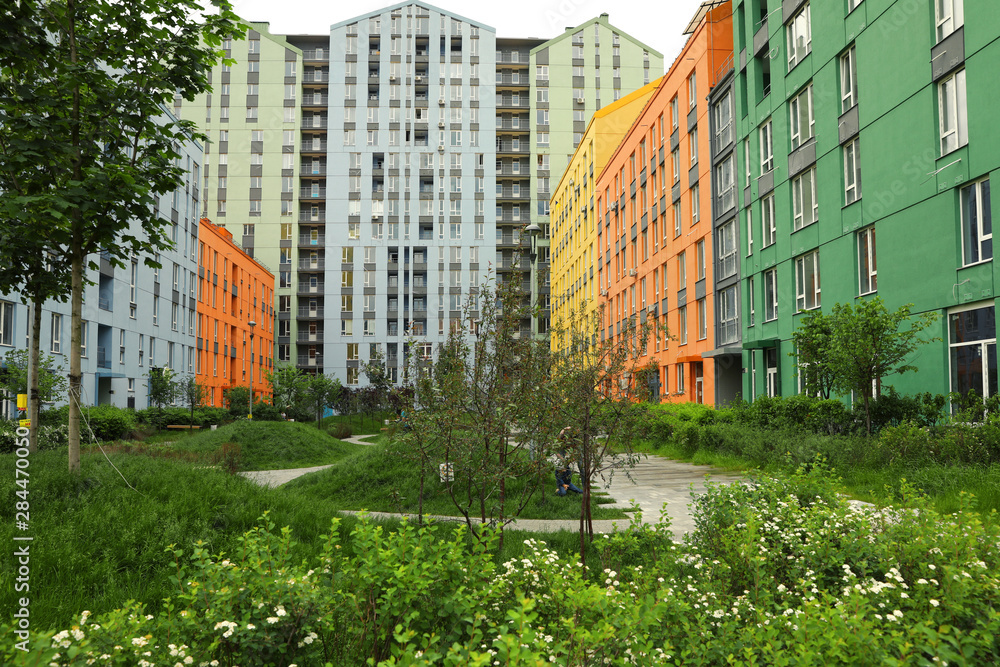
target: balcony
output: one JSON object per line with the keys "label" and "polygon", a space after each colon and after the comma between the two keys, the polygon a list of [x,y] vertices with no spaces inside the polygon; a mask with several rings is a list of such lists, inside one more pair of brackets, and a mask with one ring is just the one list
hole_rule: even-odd
{"label": "balcony", "polygon": [[325,130],[328,129],[328,119],[325,115],[319,118],[306,116],[301,120],[301,128],[306,129],[312,128],[315,129],[321,129]]}
{"label": "balcony", "polygon": [[316,139],[318,140],[303,141],[300,148],[301,152],[320,152],[325,153],[327,149],[327,141],[324,139]]}
{"label": "balcony", "polygon": [[310,308],[307,306],[302,306],[298,308],[297,315],[297,319],[324,318],[324,307]]}
{"label": "balcony", "polygon": [[323,355],[310,356],[307,354],[299,354],[297,360],[297,365],[304,367],[323,367]]}
{"label": "balcony", "polygon": [[301,295],[324,294],[325,283],[324,281],[320,281],[315,284],[312,284],[308,282],[300,281],[298,285],[298,289],[297,294]]}
{"label": "balcony", "polygon": [[328,95],[315,93],[317,94],[304,94],[302,98],[301,107],[309,107],[313,106],[318,107],[324,107],[328,106]]}
{"label": "balcony", "polygon": [[325,199],[326,195],[326,188],[322,187],[318,188],[300,188],[299,198]]}
{"label": "balcony", "polygon": [[310,271],[321,271],[325,270],[325,260],[321,259],[316,260],[312,260],[308,258],[299,259],[298,268],[299,270]]}
{"label": "balcony", "polygon": [[307,234],[303,234],[299,236],[298,243],[299,246],[313,246],[320,247],[325,246],[325,235],[321,234],[314,236]]}
{"label": "balcony", "polygon": [[526,155],[529,153],[530,145],[526,142],[519,142],[515,144],[509,141],[498,141],[496,144],[497,153],[502,154],[521,154]]}
{"label": "balcony", "polygon": [[321,210],[315,215],[310,211],[300,211],[299,222],[304,222],[325,223],[325,211]]}
{"label": "balcony", "polygon": [[108,356],[106,347],[97,347],[97,367],[101,369],[110,369],[111,365],[110,360]]}
{"label": "balcony", "polygon": [[512,188],[503,188],[495,194],[498,199],[503,199],[526,200],[530,199],[528,190],[523,188],[515,192]]}
{"label": "balcony", "polygon": [[303,61],[317,61],[328,62],[330,53],[325,49],[314,49],[310,50],[304,50],[302,53]]}
{"label": "balcony", "polygon": [[313,333],[300,331],[296,340],[297,343],[322,343],[324,338],[323,332],[317,332]]}
{"label": "balcony", "polygon": [[314,165],[310,162],[300,163],[300,175],[326,175],[326,164]]}
{"label": "balcony", "polygon": [[305,83],[325,83],[329,82],[329,72],[323,71],[307,71],[303,73],[302,82]]}

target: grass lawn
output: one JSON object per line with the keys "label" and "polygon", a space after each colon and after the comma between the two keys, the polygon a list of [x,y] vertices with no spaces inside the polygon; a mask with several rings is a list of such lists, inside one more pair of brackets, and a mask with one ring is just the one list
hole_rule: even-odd
{"label": "grass lawn", "polygon": [[[395,451],[385,440],[373,446],[360,446],[364,449],[344,459],[334,467],[293,480],[283,487],[326,500],[343,509],[412,513],[419,512],[420,477],[419,464]],[[580,511],[581,497],[572,493],[564,498],[556,496],[554,474],[548,470],[541,484],[519,517],[534,519],[578,519]],[[452,516],[460,515],[444,483],[440,482],[436,468],[426,475],[424,492],[423,513]],[[601,503],[614,503],[606,494],[594,492],[593,519],[623,519],[629,515],[623,510],[600,507]],[[508,498],[515,498],[522,486],[515,481],[509,481],[507,487]]]}

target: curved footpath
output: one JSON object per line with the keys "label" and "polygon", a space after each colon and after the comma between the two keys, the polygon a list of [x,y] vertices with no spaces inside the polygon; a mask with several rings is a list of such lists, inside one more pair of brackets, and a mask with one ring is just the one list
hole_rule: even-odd
{"label": "curved footpath", "polygon": [[[709,467],[680,462],[653,455],[645,455],[626,475],[624,470],[616,470],[607,484],[598,480],[598,485],[615,500],[617,504],[604,506],[628,508],[633,500],[641,509],[643,523],[656,523],[664,503],[676,538],[694,529],[694,522],[688,507],[692,495],[705,491],[706,474],[710,483],[730,483],[738,481],[743,477]],[[261,485],[276,487],[302,475],[331,467],[327,465],[305,468],[240,473]],[[542,532],[553,532],[561,530],[578,531],[578,520],[519,519],[508,526],[513,529]],[[612,532],[617,524],[619,528],[626,528],[630,522],[629,518],[614,520],[597,520],[593,521],[595,532],[605,533]],[[413,515],[377,512],[369,512],[373,518],[400,518]],[[438,521],[463,521],[461,517],[433,516]],[[355,444],[372,445],[356,437],[345,439]],[[545,492],[552,492],[550,484],[545,486]],[[345,514],[358,514],[346,510]]]}

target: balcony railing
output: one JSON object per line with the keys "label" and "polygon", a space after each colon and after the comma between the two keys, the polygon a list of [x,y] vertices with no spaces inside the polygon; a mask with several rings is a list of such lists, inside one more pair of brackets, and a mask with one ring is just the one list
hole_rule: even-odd
{"label": "balcony railing", "polygon": [[303,56],[303,60],[316,60],[325,61],[329,60],[330,51],[323,49],[315,49],[311,50],[304,50],[302,54]]}
{"label": "balcony railing", "polygon": [[322,164],[314,167],[311,162],[309,162],[300,164],[300,175],[326,175],[326,166]]}
{"label": "balcony railing", "polygon": [[319,188],[315,189],[311,188],[300,188],[300,198],[326,198],[326,188]]}
{"label": "balcony railing", "polygon": [[329,72],[321,71],[308,72],[308,71],[303,74],[302,83],[321,83],[329,81]]}
{"label": "balcony railing", "polygon": [[299,270],[314,271],[321,271],[325,269],[325,262],[322,258],[314,261],[307,258],[305,259],[300,259],[298,265]]}
{"label": "balcony railing", "polygon": [[313,333],[300,331],[296,340],[299,343],[310,343],[314,342],[318,343],[322,343],[324,338],[323,332],[319,332]]}
{"label": "balcony railing", "polygon": [[313,95],[306,94],[302,96],[301,106],[328,106],[328,95],[313,94]]}
{"label": "balcony railing", "polygon": [[311,211],[300,211],[299,222],[310,222],[325,223],[325,211],[320,210],[315,218]]}
{"label": "balcony railing", "polygon": [[302,119],[301,126],[303,128],[309,128],[328,129],[328,118],[325,116],[318,118],[308,116]]}
{"label": "balcony railing", "polygon": [[301,246],[325,246],[325,234],[320,234],[315,237],[307,234],[299,236],[298,244]]}
{"label": "balcony railing", "polygon": [[314,286],[307,282],[300,281],[298,285],[298,294],[324,294],[325,283],[321,281]]}
{"label": "balcony railing", "polygon": [[306,141],[301,144],[301,151],[306,152],[326,152],[327,147],[327,143],[324,139],[319,141]]}
{"label": "balcony railing", "polygon": [[97,349],[97,367],[103,369],[110,369],[111,365],[107,353],[106,347],[100,347],[100,345]]}
{"label": "balcony railing", "polygon": [[298,354],[297,364],[298,366],[317,367],[323,367],[323,355],[318,355],[311,357],[306,354]]}
{"label": "balcony railing", "polygon": [[324,308],[322,307],[313,308],[305,307],[298,307],[298,317],[303,318],[320,318],[324,317]]}

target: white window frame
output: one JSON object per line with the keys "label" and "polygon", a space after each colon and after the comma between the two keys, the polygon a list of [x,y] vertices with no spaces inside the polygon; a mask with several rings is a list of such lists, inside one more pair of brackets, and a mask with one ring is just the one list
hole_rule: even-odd
{"label": "white window frame", "polygon": [[797,311],[813,310],[821,307],[820,257],[818,249],[795,258],[796,291],[796,305]]}
{"label": "white window frame", "polygon": [[760,161],[761,169],[760,174],[763,175],[773,170],[774,166],[773,141],[773,126],[772,119],[768,118],[759,128]]}
{"label": "white window frame", "polygon": [[[816,166],[813,166],[794,177],[791,181],[793,206],[793,231],[797,231],[816,222],[818,217]],[[809,200],[805,199],[808,194]]]}
{"label": "white window frame", "polygon": [[786,25],[786,42],[788,61],[788,69],[791,70],[811,52],[811,24],[810,5],[808,1],[789,21]]}
{"label": "white window frame", "polygon": [[50,351],[54,354],[61,354],[62,326],[63,315],[59,313],[51,313],[51,321]]}
{"label": "white window frame", "polygon": [[859,295],[871,294],[877,291],[877,259],[875,226],[860,230],[857,234],[857,238],[859,281]]}
{"label": "white window frame", "polygon": [[15,307],[12,302],[0,301],[0,345],[7,346],[13,346],[14,334],[14,317]]}
{"label": "white window frame", "polygon": [[763,272],[764,280],[765,322],[775,321],[778,316],[777,268],[773,268]]}
{"label": "white window frame", "polygon": [[788,105],[790,122],[789,129],[791,149],[795,150],[814,136],[814,129],[815,120],[813,104],[813,87],[811,83],[795,97],[790,100]]}
{"label": "white window frame", "polygon": [[851,204],[861,199],[862,195],[862,187],[861,174],[859,137],[842,146],[844,169],[845,205]]}
{"label": "white window frame", "polygon": [[845,113],[857,104],[858,91],[857,90],[857,75],[856,48],[853,44],[845,53],[840,56],[840,77],[842,102],[841,113]]}
{"label": "white window frame", "polygon": [[761,247],[764,248],[771,246],[776,242],[776,224],[775,201],[775,196],[772,192],[761,199],[762,213],[762,242]]}
{"label": "white window frame", "polygon": [[935,21],[937,42],[939,43],[951,34],[964,25],[964,0],[934,0],[935,12]]}
{"label": "white window frame", "polygon": [[[989,179],[985,178],[963,186],[960,190],[960,202],[962,233],[963,265],[967,266],[992,260],[993,256],[992,239],[991,208],[989,185]],[[969,200],[975,204],[975,220],[970,220],[972,209],[966,204]]]}
{"label": "white window frame", "polygon": [[966,83],[965,70],[961,69],[938,83],[938,101],[939,129],[941,156],[949,153],[968,143],[966,91]]}

